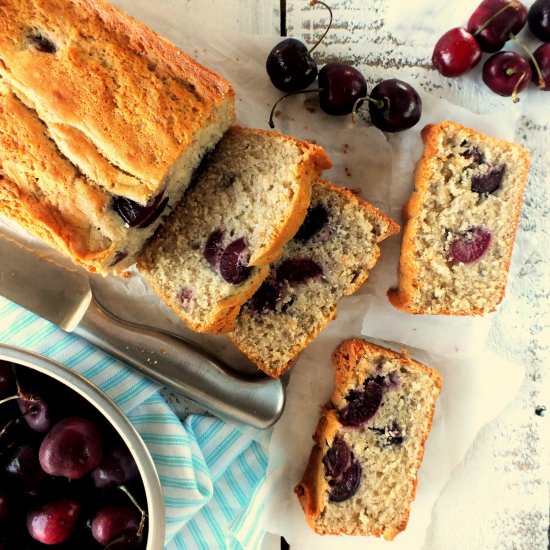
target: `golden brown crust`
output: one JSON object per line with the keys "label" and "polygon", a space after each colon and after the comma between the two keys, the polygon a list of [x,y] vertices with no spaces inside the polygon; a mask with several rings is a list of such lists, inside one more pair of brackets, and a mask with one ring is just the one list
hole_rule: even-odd
{"label": "golden brown crust", "polygon": [[[0,3],[0,48],[2,55],[0,74],[25,103],[36,110],[39,117],[50,127],[60,142],[65,140],[64,131],[69,130],[68,140],[80,139],[89,143],[85,156],[90,164],[97,162],[100,177],[98,183],[119,195],[127,196],[143,204],[162,187],[174,164],[192,146],[196,134],[223,116],[222,111],[233,111],[234,93],[229,83],[196,63],[172,44],[120,10],[103,0],[17,0]],[[38,52],[29,39],[29,33],[47,37],[58,49],[53,53]],[[118,175],[100,169],[105,159],[118,168]],[[80,153],[73,149],[71,161],[79,165]]]}
{"label": "golden brown crust", "polygon": [[419,451],[416,462],[416,472],[423,459],[425,441],[431,429],[435,407],[435,399],[441,390],[441,378],[438,372],[420,363],[410,359],[406,350],[401,354],[360,339],[350,339],[342,342],[332,353],[332,364],[335,371],[334,389],[330,403],[325,407],[320,418],[313,438],[315,442],[303,476],[295,489],[308,523],[313,530],[319,534],[348,535],[370,535],[391,540],[406,528],[410,512],[410,504],[414,499],[417,487],[417,478],[414,479],[409,497],[409,506],[398,525],[381,528],[367,528],[362,524],[357,524],[350,519],[349,523],[338,528],[330,529],[318,523],[318,519],[323,510],[323,496],[328,486],[324,473],[323,457],[332,443],[340,426],[334,404],[340,401],[351,387],[356,387],[359,381],[364,381],[370,374],[358,364],[366,354],[381,355],[390,360],[405,361],[409,366],[429,376],[434,384],[434,402],[430,409],[426,427],[421,436]]}
{"label": "golden brown crust", "polygon": [[[505,293],[506,275],[498,299],[489,311],[485,307],[473,305],[466,310],[451,310],[442,306],[428,311],[415,305],[415,298],[421,290],[421,283],[418,278],[420,267],[416,257],[415,236],[420,231],[418,215],[426,198],[430,192],[430,185],[434,178],[429,160],[437,155],[439,135],[450,129],[457,129],[472,137],[479,137],[481,133],[450,121],[445,121],[439,124],[426,125],[421,131],[421,137],[425,146],[423,154],[418,163],[415,172],[415,189],[403,209],[404,227],[398,275],[399,279],[398,288],[390,288],[387,293],[388,299],[393,306],[407,313],[416,314],[432,314],[453,315],[457,316],[480,315],[493,311],[502,300]],[[510,143],[509,146],[516,148],[522,152],[521,159],[522,165],[517,183],[518,187],[518,197],[514,209],[510,212],[512,216],[509,244],[505,249],[506,258],[505,269],[507,275],[509,269],[514,243],[514,237],[518,226],[524,189],[527,181],[530,160],[528,151],[518,145]],[[503,141],[489,136],[483,136],[486,140],[496,142]]]}

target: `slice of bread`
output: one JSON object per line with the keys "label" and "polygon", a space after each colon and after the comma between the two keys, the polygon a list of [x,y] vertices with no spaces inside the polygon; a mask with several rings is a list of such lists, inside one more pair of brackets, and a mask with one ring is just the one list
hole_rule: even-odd
{"label": "slice of bread", "polygon": [[416,171],[415,190],[405,208],[404,215],[407,223],[404,232],[401,253],[398,289],[389,289],[388,298],[394,306],[408,313],[459,315],[479,315],[493,311],[503,298],[530,160],[529,152],[518,145],[485,135],[449,121],[427,127],[422,132],[425,149]]}
{"label": "slice of bread", "polygon": [[311,196],[311,185],[331,164],[322,148],[275,132],[233,127],[224,136],[214,151],[203,163],[194,183],[165,225],[146,247],[138,263],[140,272],[158,296],[195,331],[216,333],[231,331],[242,304],[253,295],[269,272],[268,264],[279,256],[285,243],[295,234],[305,217]]}
{"label": "slice of bread", "polygon": [[315,443],[302,479],[295,489],[309,524],[313,530],[320,534],[372,535],[391,540],[407,526],[411,504],[415,496],[417,483],[417,473],[423,458],[425,441],[431,428],[436,399],[440,392],[441,382],[439,374],[434,370],[409,358],[406,352],[400,354],[362,340],[353,339],[345,341],[334,351],[332,359],[335,372],[335,385],[331,400],[323,412],[313,437]]}
{"label": "slice of bread", "polygon": [[279,376],[292,365],[298,355],[336,315],[337,306],[342,297],[352,294],[363,284],[379,256],[379,243],[399,230],[398,225],[377,209],[348,190],[325,181],[314,183],[311,203],[305,220],[295,237],[285,245],[282,256],[271,266],[270,275],[253,297],[246,303],[238,317],[234,329],[229,335],[238,348],[248,356],[261,370],[274,377]]}

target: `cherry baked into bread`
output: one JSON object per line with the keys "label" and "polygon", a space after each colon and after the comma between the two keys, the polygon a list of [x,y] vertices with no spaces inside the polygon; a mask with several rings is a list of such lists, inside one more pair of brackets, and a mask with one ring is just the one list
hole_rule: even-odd
{"label": "cherry baked into bread", "polygon": [[150,286],[171,309],[195,331],[217,333],[230,331],[243,303],[254,294],[269,272],[269,264],[279,256],[283,246],[296,232],[304,219],[311,197],[311,187],[323,170],[332,166],[322,148],[275,132],[233,127],[226,133],[213,152],[205,160],[192,186],[169,219],[146,247],[138,262],[138,268]]}
{"label": "cherry baked into bread", "polygon": [[417,473],[423,458],[425,440],[430,432],[436,400],[440,392],[441,382],[439,374],[434,370],[409,358],[407,354],[399,354],[362,340],[352,339],[343,342],[335,351],[332,358],[335,374],[335,384],[331,400],[323,412],[314,435],[315,443],[302,479],[295,489],[310,527],[319,534],[350,535],[372,535],[391,540],[407,526],[411,504],[415,496],[417,483]]}
{"label": "cherry baked into bread", "polygon": [[0,126],[11,126],[11,131],[5,130],[0,155],[0,211],[92,271],[105,272],[115,266],[121,269],[134,262],[136,255],[170,209],[178,202],[205,153],[212,149],[234,120],[234,92],[228,82],[193,61],[184,53],[146,27],[103,0],[15,0],[2,3],[0,10],[0,73],[3,106],[0,115]]}
{"label": "cherry baked into bread", "polygon": [[398,288],[389,290],[388,297],[394,306],[408,313],[460,315],[480,315],[493,311],[503,298],[530,160],[529,152],[518,145],[479,133],[453,122],[445,122],[424,128],[422,135],[426,148],[416,170],[415,189],[404,211],[406,222],[401,251]]}
{"label": "cherry baked into bread", "polygon": [[377,209],[350,191],[325,181],[314,183],[311,203],[305,220],[295,236],[285,245],[282,256],[271,266],[270,275],[255,294],[243,307],[229,336],[233,341],[261,370],[274,377],[279,376],[292,365],[298,355],[336,315],[337,305],[344,296],[352,294],[364,283],[379,257],[379,243],[399,230],[398,225]]}

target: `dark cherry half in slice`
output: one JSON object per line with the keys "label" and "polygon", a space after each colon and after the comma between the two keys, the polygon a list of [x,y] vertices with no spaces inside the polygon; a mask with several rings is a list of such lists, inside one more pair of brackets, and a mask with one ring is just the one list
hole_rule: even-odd
{"label": "dark cherry half in slice", "polygon": [[493,193],[500,188],[504,174],[506,169],[506,165],[495,165],[490,167],[486,173],[481,173],[473,176],[471,186],[471,191],[481,194],[489,194]]}
{"label": "dark cherry half in slice", "polygon": [[41,53],[51,54],[55,54],[57,51],[57,47],[52,40],[45,36],[40,30],[34,28],[27,31],[27,39],[30,46],[37,51]]}
{"label": "dark cherry half in slice", "polygon": [[227,245],[220,258],[220,262],[219,267],[222,278],[229,283],[234,284],[239,284],[243,282],[250,276],[252,269],[248,264],[249,257],[249,248],[246,238],[242,237]]}
{"label": "dark cherry half in slice", "polygon": [[255,312],[260,313],[271,311],[275,311],[276,307],[281,295],[280,286],[276,282],[270,281],[264,281],[260,287],[253,296],[250,301],[250,305]]}
{"label": "dark cherry half in slice", "polygon": [[349,64],[338,62],[331,62],[324,66],[319,72],[318,82],[320,90],[319,94],[320,106],[322,110],[328,114],[337,116],[346,115],[352,113],[355,103],[358,99],[367,95],[367,85],[364,76],[355,68]]}
{"label": "dark cherry half in slice", "polygon": [[395,79],[389,79],[381,82],[373,88],[370,95],[369,106],[369,110],[371,121],[376,127],[385,132],[398,132],[411,128],[420,120],[422,111],[422,102],[420,97],[416,90],[409,84],[401,80]]}
{"label": "dark cherry half in slice", "polygon": [[217,269],[219,265],[221,256],[224,250],[223,245],[224,232],[220,229],[216,229],[208,237],[204,249],[203,254],[205,258],[209,264],[213,269]]}
{"label": "dark cherry half in slice", "polygon": [[480,259],[487,251],[492,241],[492,233],[486,228],[479,226],[475,226],[457,235],[450,245],[449,252],[451,259],[458,263],[462,263],[467,264],[472,263]]}
{"label": "dark cherry half in slice", "polygon": [[532,73],[529,61],[524,58],[515,52],[507,51],[497,53],[490,57],[484,64],[482,72],[482,78],[484,83],[494,92],[502,96],[511,96],[514,102],[520,101],[516,94],[526,89],[530,82],[532,77]]}
{"label": "dark cherry half in slice", "polygon": [[348,446],[342,438],[337,436],[334,439],[331,446],[323,458],[323,463],[325,467],[325,475],[332,481],[337,482],[342,480],[344,472],[351,466],[351,459],[352,455]]}
{"label": "dark cherry half in slice", "polygon": [[457,77],[466,73],[478,64],[481,59],[481,50],[479,44],[472,34],[462,27],[458,27],[450,30],[443,34],[436,44],[433,51],[432,58],[432,62],[437,71],[445,77]]}
{"label": "dark cherry half in slice", "polygon": [[528,13],[528,25],[531,32],[540,40],[544,42],[550,42],[550,0],[536,0],[531,6]]}
{"label": "dark cherry half in slice", "polygon": [[62,499],[48,502],[39,507],[28,512],[27,517],[27,527],[30,535],[36,540],[46,545],[54,545],[62,543],[69,539],[75,529],[80,512],[81,507],[79,501],[72,499]]}
{"label": "dark cherry half in slice", "polygon": [[130,227],[137,228],[145,228],[149,226],[159,218],[169,201],[168,197],[164,198],[164,191],[151,198],[145,206],[141,205],[133,200],[123,197],[115,197],[113,203],[114,208],[126,224],[127,223]]}
{"label": "dark cherry half in slice", "polygon": [[375,379],[370,379],[365,382],[363,389],[350,391],[346,397],[347,405],[338,411],[338,417],[340,421],[344,426],[353,427],[358,427],[362,425],[372,418],[376,414],[381,403],[383,390],[381,385]]}
{"label": "dark cherry half in slice", "polygon": [[320,204],[308,209],[305,219],[298,231],[294,236],[294,240],[302,242],[305,242],[309,240],[322,230],[328,222],[329,218],[328,210],[322,205]]}
{"label": "dark cherry half in slice", "polygon": [[483,0],[473,13],[467,23],[467,30],[474,35],[480,46],[482,51],[492,53],[499,51],[511,37],[509,36],[518,34],[525,25],[527,20],[527,9],[521,2],[514,0]]}
{"label": "dark cherry half in slice", "polygon": [[300,284],[304,283],[311,279],[319,277],[323,275],[323,269],[313,260],[305,258],[294,258],[283,261],[276,271],[276,280],[280,282],[286,282],[291,285]]}
{"label": "dark cherry half in slice", "polygon": [[346,469],[342,475],[341,480],[330,486],[329,500],[333,502],[342,502],[349,499],[356,493],[361,481],[361,474],[362,470],[360,464],[356,461],[352,461],[350,466]]}

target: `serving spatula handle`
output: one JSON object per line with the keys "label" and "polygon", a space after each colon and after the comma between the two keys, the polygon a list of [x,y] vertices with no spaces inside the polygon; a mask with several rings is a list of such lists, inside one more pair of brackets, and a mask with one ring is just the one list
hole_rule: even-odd
{"label": "serving spatula handle", "polygon": [[93,297],[89,307],[73,332],[155,381],[199,403],[212,412],[223,417],[230,417],[258,428],[266,428],[273,424],[280,416],[284,407],[285,391],[281,381],[263,376],[249,377],[234,370],[196,345],[169,332],[121,320],[101,306]]}

